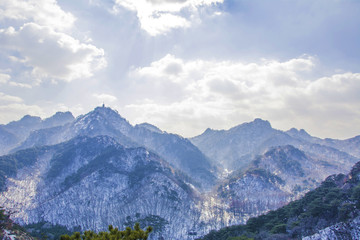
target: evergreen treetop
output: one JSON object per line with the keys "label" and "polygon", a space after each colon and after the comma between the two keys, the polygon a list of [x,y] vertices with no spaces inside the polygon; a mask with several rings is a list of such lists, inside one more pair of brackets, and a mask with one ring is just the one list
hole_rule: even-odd
{"label": "evergreen treetop", "polygon": [[145,231],[140,228],[140,224],[135,222],[134,229],[129,228],[128,226],[124,231],[120,231],[118,228],[114,228],[111,224],[108,228],[109,232],[102,232],[96,233],[90,230],[84,232],[84,234],[80,234],[79,232],[75,232],[72,236],[66,235],[62,235],[60,239],[61,240],[147,240],[149,235],[152,231],[153,230],[151,226],[147,227]]}

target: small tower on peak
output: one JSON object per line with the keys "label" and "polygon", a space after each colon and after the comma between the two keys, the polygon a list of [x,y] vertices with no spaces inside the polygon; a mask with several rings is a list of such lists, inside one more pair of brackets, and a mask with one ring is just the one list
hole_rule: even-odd
{"label": "small tower on peak", "polygon": [[105,104],[103,102],[102,107],[105,108]]}

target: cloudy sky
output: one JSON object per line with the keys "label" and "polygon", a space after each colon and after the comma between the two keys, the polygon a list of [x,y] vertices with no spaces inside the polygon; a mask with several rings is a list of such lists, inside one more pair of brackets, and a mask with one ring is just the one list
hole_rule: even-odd
{"label": "cloudy sky", "polygon": [[360,134],[360,0],[350,0],[156,0],[0,0],[0,124],[19,119],[26,114],[47,117],[58,111],[70,111],[76,116],[86,113],[102,103],[115,109],[132,124],[149,122],[164,130],[188,137],[200,134],[208,127],[215,129],[225,129],[258,118],[269,120],[273,127],[284,130],[294,127],[307,130],[310,134],[321,137],[348,138]]}

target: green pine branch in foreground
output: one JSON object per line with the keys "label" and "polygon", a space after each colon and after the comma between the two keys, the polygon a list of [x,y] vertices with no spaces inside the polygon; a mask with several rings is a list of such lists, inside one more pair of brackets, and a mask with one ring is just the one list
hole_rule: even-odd
{"label": "green pine branch in foreground", "polygon": [[147,240],[149,235],[152,231],[153,230],[151,226],[147,227],[145,231],[140,228],[140,224],[135,222],[134,229],[129,228],[128,226],[124,231],[119,231],[119,229],[115,228],[111,225],[109,225],[108,230],[110,231],[106,232],[102,232],[96,233],[92,231],[85,231],[82,235],[78,232],[76,232],[72,235],[71,236],[67,235],[62,235],[60,239],[61,240]]}

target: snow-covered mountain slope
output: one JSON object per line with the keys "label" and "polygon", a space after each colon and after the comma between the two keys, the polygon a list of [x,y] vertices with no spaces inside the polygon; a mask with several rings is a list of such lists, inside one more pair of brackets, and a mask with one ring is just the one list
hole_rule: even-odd
{"label": "snow-covered mountain slope", "polygon": [[[92,138],[83,136],[57,145],[23,150],[14,154],[0,157],[1,168],[6,178],[5,185],[0,196],[0,205],[13,212],[12,218],[18,222],[24,224],[45,221],[66,226],[70,229],[79,225],[82,229],[105,230],[110,223],[116,226],[122,226],[131,221],[146,221],[156,229],[153,238],[163,236],[182,239],[187,235],[187,229],[192,228],[198,218],[199,212],[196,207],[196,193],[188,183],[183,175],[170,167],[167,163],[154,154],[143,148],[125,148],[108,136],[100,136]],[[15,167],[6,172],[6,166],[15,165],[22,167]],[[23,160],[24,153],[27,153],[27,158]]]}
{"label": "snow-covered mountain slope", "polygon": [[307,155],[302,151],[290,145],[272,148],[262,155],[257,157],[245,168],[236,172],[218,188],[217,193],[221,200],[222,204],[228,206],[229,211],[234,211],[235,204],[239,213],[238,222],[241,223],[249,217],[258,215],[269,210],[273,210],[284,205],[289,202],[300,197],[310,190],[316,187],[328,176],[337,173],[348,171],[346,167],[340,164],[331,165],[321,160],[315,159]]}
{"label": "snow-covered mountain slope", "polygon": [[202,186],[202,188],[209,189],[213,186],[216,180],[216,169],[213,168],[208,158],[196,147],[187,139],[175,134],[170,134],[165,132],[161,132],[150,130],[141,126],[136,126],[130,131],[129,136],[135,141],[141,145],[157,153],[169,162],[169,163],[187,174]]}
{"label": "snow-covered mountain slope", "polygon": [[[358,138],[339,140],[320,139],[309,135],[303,130],[292,129],[286,132],[273,129],[268,121],[257,119],[249,123],[245,123],[227,130],[207,130],[201,135],[190,140],[175,134],[168,133],[148,123],[132,125],[115,110],[102,106],[71,121],[40,121],[39,129],[33,129],[23,143],[13,150],[11,154],[0,157],[0,190],[4,191],[0,198],[0,203],[16,210],[17,220],[24,222],[36,222],[44,220],[56,224],[95,230],[104,229],[107,224],[132,226],[135,221],[158,226],[157,237],[162,231],[164,238],[183,237],[190,231],[202,235],[213,229],[244,222],[248,218],[282,206],[292,200],[301,197],[308,191],[318,186],[328,175],[347,172],[358,161],[357,154]],[[15,135],[2,125],[0,131],[8,139],[18,139],[19,135]],[[39,119],[25,117],[25,122],[36,123]],[[70,211],[66,206],[71,206]]]}
{"label": "snow-covered mountain slope", "polygon": [[245,225],[236,225],[224,228],[218,231],[212,231],[201,239],[213,240],[211,239],[221,240],[249,238],[269,240],[278,239],[295,239],[318,240],[326,240],[335,239],[342,240],[359,239],[360,233],[359,221],[360,209],[360,161],[354,165],[349,174],[340,174],[328,176],[317,188],[306,193],[303,197],[280,208],[257,217],[250,218]]}

